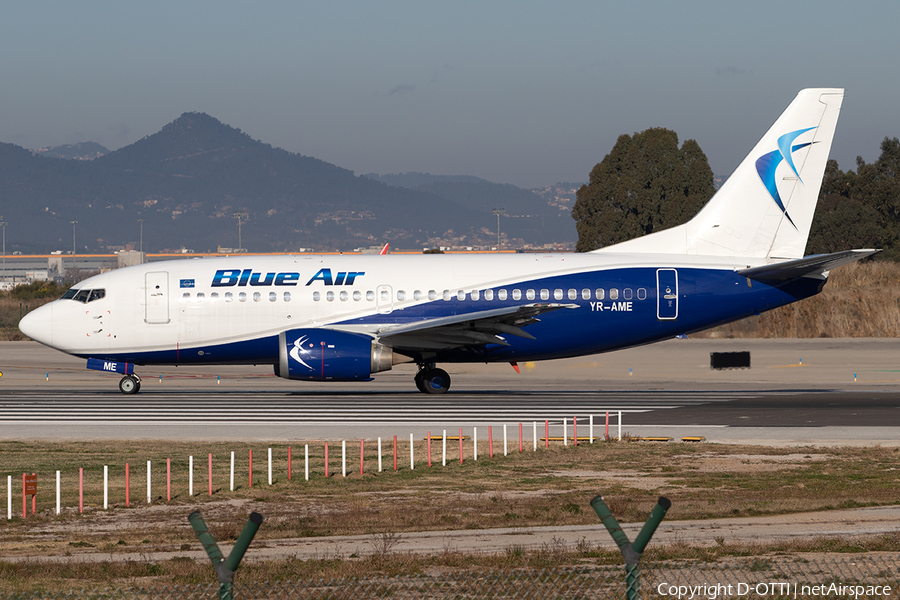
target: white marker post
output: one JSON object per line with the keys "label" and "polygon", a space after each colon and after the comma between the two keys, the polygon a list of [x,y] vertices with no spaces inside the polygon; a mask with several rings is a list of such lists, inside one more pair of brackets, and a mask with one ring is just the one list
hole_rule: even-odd
{"label": "white marker post", "polygon": [[413,439],[413,435],[411,432],[410,437],[410,466],[411,470],[414,470],[414,458]]}
{"label": "white marker post", "polygon": [[193,489],[193,477],[194,473],[193,462],[193,456],[189,456],[189,497],[193,497],[194,494]]}
{"label": "white marker post", "polygon": [[592,413],[589,417],[589,443],[592,444],[594,443],[594,437],[593,433],[594,429],[594,421]]}
{"label": "white marker post", "polygon": [[342,473],[343,477],[347,477],[346,460],[346,439],[342,443]]}
{"label": "white marker post", "polygon": [[533,451],[537,451],[537,443],[538,439],[537,430],[537,421],[533,421]]}
{"label": "white marker post", "polygon": [[151,461],[147,460],[147,504],[151,504],[152,495],[151,490]]}
{"label": "white marker post", "polygon": [[8,476],[7,481],[7,519],[10,520],[12,519],[12,476]]}
{"label": "white marker post", "polygon": [[61,475],[59,469],[56,472],[56,514],[59,515],[61,508],[61,478],[60,480]]}
{"label": "white marker post", "polygon": [[378,472],[382,472],[382,442],[381,437],[377,437],[378,451]]}
{"label": "white marker post", "polygon": [[567,418],[563,417],[563,436],[564,446],[567,446]]}
{"label": "white marker post", "polygon": [[446,430],[443,430],[442,445],[442,466],[446,467],[447,445],[447,435]]}
{"label": "white marker post", "polygon": [[473,427],[473,460],[477,462],[478,452],[478,448],[477,427]]}
{"label": "white marker post", "polygon": [[504,456],[507,456],[508,451],[507,436],[507,426],[505,423],[503,426],[503,438]]}
{"label": "white marker post", "polygon": [[108,510],[108,465],[104,465],[104,501],[103,506],[104,510]]}
{"label": "white marker post", "polygon": [[268,448],[268,485],[271,486],[273,482],[272,452],[272,448]]}
{"label": "white marker post", "polygon": [[622,410],[618,411],[618,441],[622,440]]}
{"label": "white marker post", "polygon": [[235,462],[235,455],[234,451],[231,452],[230,471],[230,491],[234,492],[234,484]]}
{"label": "white marker post", "polygon": [[308,445],[309,444],[305,445],[305,481],[309,481],[309,447]]}

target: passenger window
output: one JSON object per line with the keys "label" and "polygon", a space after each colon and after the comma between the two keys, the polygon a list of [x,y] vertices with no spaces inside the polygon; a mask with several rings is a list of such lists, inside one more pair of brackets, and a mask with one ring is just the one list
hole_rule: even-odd
{"label": "passenger window", "polygon": [[493,290],[489,289],[484,291],[484,296],[486,301],[492,301],[493,299],[494,294]]}
{"label": "passenger window", "polygon": [[554,290],[554,299],[557,300],[561,300],[563,297],[563,292],[561,289],[558,289]]}
{"label": "passenger window", "polygon": [[624,288],[623,293],[623,298],[626,300],[632,300],[633,296],[633,290],[630,288]]}
{"label": "passenger window", "polygon": [[224,296],[225,303],[229,303],[233,301],[233,294],[230,292],[226,292]]}
{"label": "passenger window", "polygon": [[637,296],[638,300],[642,300],[646,299],[647,293],[646,289],[644,288],[638,288],[637,292]]}
{"label": "passenger window", "polygon": [[91,291],[90,296],[88,302],[90,302],[101,299],[105,297],[105,289],[95,289]]}
{"label": "passenger window", "polygon": [[390,300],[390,295],[388,290],[384,289],[383,288],[380,292],[380,297],[381,301],[385,302]]}
{"label": "passenger window", "polygon": [[398,290],[397,295],[397,300],[400,301],[404,301],[406,297],[406,292],[403,290]]}
{"label": "passenger window", "polygon": [[601,289],[596,289],[595,292],[595,298],[598,300],[603,300],[605,297],[605,290]]}
{"label": "passenger window", "polygon": [[549,298],[549,290],[543,288],[540,292],[540,298],[543,300],[548,300]]}
{"label": "passenger window", "polygon": [[356,301],[360,301],[362,297],[360,291],[357,290],[353,292],[353,300]]}
{"label": "passenger window", "polygon": [[447,301],[451,300],[451,294],[449,290],[444,290],[442,295],[443,301]]}
{"label": "passenger window", "polygon": [[515,300],[520,300],[521,298],[521,290],[515,288],[512,292],[512,299]]}
{"label": "passenger window", "polygon": [[480,298],[480,291],[478,290],[473,290],[471,293],[471,299],[474,301],[478,301]]}
{"label": "passenger window", "polygon": [[326,300],[330,302],[334,301],[335,296],[333,291],[329,291],[327,292],[326,293]]}
{"label": "passenger window", "polygon": [[347,301],[349,298],[349,293],[346,291],[341,291],[339,295],[341,301]]}
{"label": "passenger window", "polygon": [[197,301],[201,303],[205,301],[205,294],[203,293],[198,293],[196,297]]}
{"label": "passenger window", "polygon": [[286,302],[290,302],[291,300],[291,296],[290,292],[284,292],[283,295],[283,301]]}
{"label": "passenger window", "polygon": [[582,292],[582,299],[585,300],[590,300],[591,298],[591,291],[588,289],[583,289]]}
{"label": "passenger window", "polygon": [[244,292],[240,292],[238,296],[239,301],[242,302],[246,302],[247,298],[247,294]]}
{"label": "passenger window", "polygon": [[189,302],[191,297],[190,293],[186,292],[182,294],[182,301],[187,302]]}
{"label": "passenger window", "polygon": [[413,299],[417,301],[422,299],[422,292],[419,290],[415,290],[413,294]]}
{"label": "passenger window", "polygon": [[277,293],[275,292],[270,292],[269,295],[269,301],[271,302],[275,302],[277,299]]}
{"label": "passenger window", "polygon": [[366,300],[371,302],[375,300],[375,296],[374,291],[368,290],[366,293]]}
{"label": "passenger window", "polygon": [[317,302],[321,300],[321,295],[319,291],[315,291],[313,294],[313,300]]}
{"label": "passenger window", "polygon": [[609,294],[610,299],[613,300],[617,300],[619,295],[618,293],[618,289],[614,288],[611,288]]}
{"label": "passenger window", "polygon": [[429,290],[428,293],[428,299],[431,300],[435,300],[437,297],[436,291],[434,290]]}
{"label": "passenger window", "polygon": [[258,302],[261,300],[261,296],[260,292],[254,292],[253,295],[253,300],[254,302]]}
{"label": "passenger window", "polygon": [[457,295],[457,299],[460,301],[464,301],[465,299],[466,294],[464,290],[458,290]]}
{"label": "passenger window", "polygon": [[498,299],[504,302],[507,298],[507,290],[505,289],[500,289],[498,292]]}
{"label": "passenger window", "polygon": [[210,295],[210,301],[213,302],[217,302],[219,298],[219,296],[218,292],[212,292]]}
{"label": "passenger window", "polygon": [[568,292],[568,299],[571,300],[576,300],[577,298],[577,290],[573,289],[569,289]]}

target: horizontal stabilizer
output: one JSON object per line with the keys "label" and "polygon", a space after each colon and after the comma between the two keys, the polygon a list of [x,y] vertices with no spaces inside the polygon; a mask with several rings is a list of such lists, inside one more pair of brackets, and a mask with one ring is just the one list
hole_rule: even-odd
{"label": "horizontal stabilizer", "polygon": [[786,281],[806,276],[807,277],[822,278],[829,270],[866,258],[882,250],[876,249],[857,249],[828,254],[813,255],[798,259],[737,271],[740,275],[760,281]]}

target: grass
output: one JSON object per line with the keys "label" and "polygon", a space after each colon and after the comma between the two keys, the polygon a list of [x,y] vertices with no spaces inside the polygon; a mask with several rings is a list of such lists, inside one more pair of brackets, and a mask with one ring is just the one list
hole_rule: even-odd
{"label": "grass", "polygon": [[[399,471],[392,471],[389,445],[384,446],[386,472],[376,473],[375,443],[366,442],[366,474],[359,476],[359,444],[348,444],[348,477],[341,477],[340,444],[329,445],[331,478],[324,478],[323,443],[311,443],[311,479],[303,479],[303,445],[293,446],[294,479],[287,480],[287,447],[274,445],[275,481],[267,485],[267,445],[100,442],[82,443],[0,443],[4,475],[13,474],[15,518],[0,533],[0,552],[4,557],[75,554],[82,548],[110,555],[102,563],[0,563],[0,590],[36,589],[55,585],[85,587],[120,585],[123,580],[192,583],[213,581],[210,565],[184,558],[153,563],[115,560],[115,554],[200,548],[185,516],[199,508],[218,542],[228,544],[237,538],[252,509],[265,516],[256,544],[275,539],[350,534],[371,536],[373,554],[362,558],[324,557],[319,560],[256,561],[242,568],[242,581],[257,581],[420,572],[434,564],[450,568],[552,566],[620,561],[617,553],[602,551],[587,542],[574,553],[559,547],[511,551],[499,556],[474,556],[448,551],[437,557],[398,556],[391,551],[398,538],[410,531],[565,525],[599,525],[588,501],[600,492],[620,522],[642,522],[660,494],[673,501],[667,520],[777,514],[896,503],[898,448],[768,448],[696,444],[652,445],[630,442],[560,447],[488,458],[486,441],[475,463],[468,454],[461,466],[457,455],[443,468],[439,456],[428,469],[422,442],[414,472],[409,469],[407,440],[400,444]],[[753,546],[733,545],[723,540],[711,549],[682,544],[652,547],[649,557],[711,559],[726,555],[746,556],[783,547],[803,551],[900,550],[897,535],[861,541],[837,540]],[[38,472],[38,515],[20,519],[21,472]],[[110,465],[110,511],[102,510],[102,465]],[[55,515],[55,470],[62,471],[64,514]],[[85,471],[85,513],[77,513],[78,468]],[[146,505],[146,460],[153,461],[153,505]],[[124,462],[131,466],[131,507],[124,507]],[[195,456],[195,497],[187,496],[189,455]],[[236,490],[228,490],[230,451],[236,451]],[[207,496],[207,454],[213,453],[214,494]],[[166,458],[172,458],[172,501],[166,501]],[[249,449],[254,457],[254,482],[251,490],[247,474]]]}

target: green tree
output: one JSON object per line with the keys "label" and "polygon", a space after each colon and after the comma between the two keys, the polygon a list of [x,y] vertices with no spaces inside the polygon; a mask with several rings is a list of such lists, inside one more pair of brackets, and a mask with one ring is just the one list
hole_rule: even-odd
{"label": "green tree", "polygon": [[900,259],[900,148],[900,139],[886,137],[881,144],[881,154],[875,163],[866,164],[861,157],[857,158],[857,171],[842,172],[834,160],[828,161],[807,248],[807,254],[833,252],[854,248],[881,248],[886,251],[878,257],[893,260]]}
{"label": "green tree", "polygon": [[589,183],[578,190],[572,214],[579,236],[576,250],[582,252],[617,243],[684,223],[697,213],[714,193],[713,174],[706,157],[695,140],[687,140],[679,149],[677,133],[663,128],[651,128],[633,136],[621,135],[611,152],[591,170]]}

